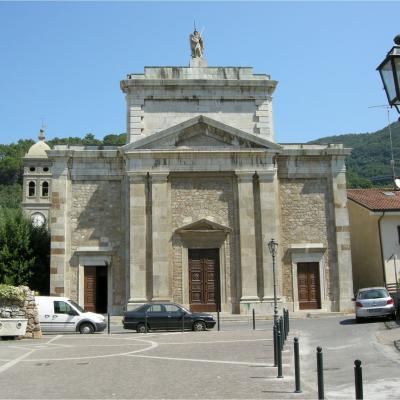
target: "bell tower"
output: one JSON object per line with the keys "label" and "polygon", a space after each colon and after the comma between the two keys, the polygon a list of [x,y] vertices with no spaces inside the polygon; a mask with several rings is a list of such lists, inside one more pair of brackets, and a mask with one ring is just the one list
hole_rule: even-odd
{"label": "bell tower", "polygon": [[32,223],[36,226],[48,225],[50,215],[51,197],[51,164],[46,151],[51,149],[45,142],[44,130],[41,128],[38,137],[38,142],[31,146],[28,152],[23,159],[23,165],[24,169],[23,176],[23,183],[22,206],[26,215],[31,218]]}

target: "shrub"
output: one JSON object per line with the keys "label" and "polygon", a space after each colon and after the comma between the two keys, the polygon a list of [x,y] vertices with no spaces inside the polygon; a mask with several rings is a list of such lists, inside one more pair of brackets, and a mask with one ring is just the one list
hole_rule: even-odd
{"label": "shrub", "polygon": [[0,303],[10,303],[14,302],[19,303],[23,303],[25,300],[25,294],[22,288],[4,284],[0,284]]}

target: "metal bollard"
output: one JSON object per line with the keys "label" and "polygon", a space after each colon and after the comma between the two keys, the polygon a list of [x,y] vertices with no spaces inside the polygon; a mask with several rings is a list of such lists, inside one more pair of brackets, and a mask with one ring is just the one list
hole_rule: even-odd
{"label": "metal bollard", "polygon": [[281,333],[279,325],[278,324],[277,331],[277,336],[278,340],[277,353],[278,374],[277,378],[283,378],[282,369],[282,350],[279,344],[280,342],[281,344]]}
{"label": "metal bollard", "polygon": [[185,314],[183,311],[182,316],[182,333],[184,333],[185,327]]}
{"label": "metal bollard", "polygon": [[278,324],[274,323],[273,328],[273,334],[274,352],[274,367],[277,367],[277,360],[278,344],[277,329],[277,325]]}
{"label": "metal bollard", "polygon": [[359,360],[355,360],[354,363],[355,386],[355,390],[356,400],[362,400],[363,398],[363,385],[362,372],[361,361]]}
{"label": "metal bollard", "polygon": [[220,331],[220,312],[218,309],[217,314],[217,330]]}
{"label": "metal bollard", "polygon": [[109,335],[110,333],[110,313],[108,313],[107,316],[107,331]]}
{"label": "metal bollard", "polygon": [[288,310],[285,310],[285,329],[286,339],[287,339],[289,332],[289,327],[288,314]]}
{"label": "metal bollard", "polygon": [[300,367],[299,348],[299,340],[296,336],[294,339],[294,355],[295,375],[295,393],[301,393],[300,376]]}
{"label": "metal bollard", "polygon": [[321,347],[317,347],[317,367],[318,387],[318,398],[319,400],[324,399],[324,388],[323,367],[323,356],[322,349]]}
{"label": "metal bollard", "polygon": [[282,352],[284,346],[284,342],[283,325],[283,320],[282,315],[279,320],[279,324],[280,338],[280,348]]}
{"label": "metal bollard", "polygon": [[252,312],[252,318],[253,330],[255,330],[255,311],[253,307]]}
{"label": "metal bollard", "polygon": [[283,307],[282,314],[283,326],[283,330],[284,342],[286,339],[286,325],[285,327],[286,323],[285,310]]}
{"label": "metal bollard", "polygon": [[287,328],[287,324],[286,311],[284,308],[283,312],[284,328],[284,332],[285,342],[287,339],[288,333]]}
{"label": "metal bollard", "polygon": [[147,320],[148,316],[147,315],[147,311],[145,314],[145,332],[147,335],[148,331],[148,327]]}

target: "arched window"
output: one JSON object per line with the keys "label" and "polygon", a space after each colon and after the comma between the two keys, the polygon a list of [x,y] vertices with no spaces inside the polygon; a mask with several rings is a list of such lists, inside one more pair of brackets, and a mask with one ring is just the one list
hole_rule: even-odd
{"label": "arched window", "polygon": [[45,180],[42,184],[42,197],[48,197],[49,193],[49,183],[46,181]]}
{"label": "arched window", "polygon": [[35,196],[36,194],[36,183],[34,181],[30,181],[28,187],[28,196],[31,197]]}

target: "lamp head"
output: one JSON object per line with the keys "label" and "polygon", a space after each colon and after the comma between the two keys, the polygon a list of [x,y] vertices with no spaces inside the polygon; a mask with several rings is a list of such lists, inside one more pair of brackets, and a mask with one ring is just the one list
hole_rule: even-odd
{"label": "lamp head", "polygon": [[272,238],[268,243],[268,247],[271,255],[274,256],[276,256],[277,252],[278,244],[275,240],[275,239]]}

